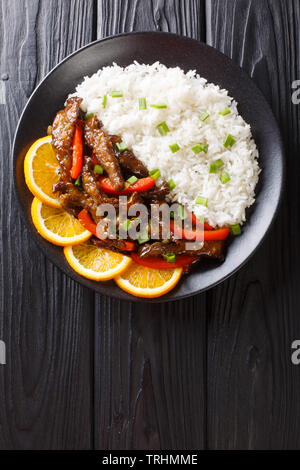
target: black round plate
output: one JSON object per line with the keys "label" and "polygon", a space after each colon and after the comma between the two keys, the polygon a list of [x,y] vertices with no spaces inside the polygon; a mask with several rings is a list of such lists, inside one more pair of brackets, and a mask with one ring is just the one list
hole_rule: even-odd
{"label": "black round plate", "polygon": [[[232,274],[246,262],[260,244],[271,224],[279,204],[282,187],[283,173],[283,148],[279,130],[271,110],[264,97],[251,79],[227,57],[203,43],[173,34],[148,32],[124,34],[97,41],[77,51],[64,60],[48,74],[29,99],[18,124],[13,147],[14,171],[16,191],[21,210],[35,240],[48,258],[75,280],[99,293],[122,299],[158,302],[175,300],[196,294],[217,284]],[[256,203],[249,212],[248,219],[241,236],[234,239],[229,247],[226,259],[223,264],[205,263],[188,275],[183,277],[177,288],[161,298],[150,300],[136,298],[123,291],[112,281],[99,283],[83,278],[73,271],[65,260],[62,249],[51,244],[40,237],[31,221],[30,208],[32,197],[25,184],[23,169],[24,156],[30,145],[38,138],[45,135],[47,127],[52,121],[57,111],[62,108],[68,94],[74,92],[75,86],[82,81],[84,76],[92,74],[102,67],[116,63],[122,66],[127,66],[135,60],[142,63],[151,64],[158,60],[169,67],[179,66],[186,71],[194,69],[209,81],[228,90],[230,95],[239,103],[239,112],[250,125],[259,150],[262,171],[257,191]]]}

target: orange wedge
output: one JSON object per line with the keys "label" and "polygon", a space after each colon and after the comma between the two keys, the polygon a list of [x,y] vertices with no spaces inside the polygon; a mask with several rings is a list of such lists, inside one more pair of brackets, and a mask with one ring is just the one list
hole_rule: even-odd
{"label": "orange wedge", "polygon": [[73,269],[79,274],[89,279],[96,281],[103,281],[111,279],[116,276],[121,274],[132,262],[131,258],[122,254],[114,252],[110,250],[98,247],[87,241],[87,242],[74,246],[65,247],[64,252],[66,259]]}
{"label": "orange wedge", "polygon": [[142,266],[132,262],[128,269],[114,278],[119,287],[125,291],[137,297],[152,298],[159,297],[165,294],[174,288],[178,282],[182,274],[182,268],[168,269],[163,270],[161,269],[154,269]]}
{"label": "orange wedge", "polygon": [[24,165],[25,180],[28,187],[32,194],[46,204],[52,207],[60,207],[58,196],[57,194],[53,193],[52,189],[54,184],[58,182],[59,178],[58,169],[59,171],[59,166],[52,144],[52,136],[47,136],[37,140],[30,148],[25,156]]}

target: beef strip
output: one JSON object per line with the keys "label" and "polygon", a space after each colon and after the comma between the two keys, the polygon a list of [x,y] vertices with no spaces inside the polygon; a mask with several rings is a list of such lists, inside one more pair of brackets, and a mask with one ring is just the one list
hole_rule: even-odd
{"label": "beef strip", "polygon": [[72,151],[73,137],[74,135],[76,122],[79,114],[79,109],[82,99],[77,97],[72,97],[67,100],[65,109],[62,110],[57,113],[53,122],[52,129],[52,144],[56,153],[60,166],[60,173],[61,181],[68,181],[71,179],[70,172],[72,165]]}
{"label": "beef strip", "polygon": [[120,252],[129,254],[127,250],[124,250],[124,244],[125,240],[117,239],[102,240],[97,238],[93,236],[90,240],[94,245],[105,248],[108,248],[113,251]]}
{"label": "beef strip", "polygon": [[170,191],[167,183],[165,182],[164,182],[158,186],[154,186],[150,189],[142,193],[143,197],[150,202],[163,201],[165,201],[166,196],[170,193]]}
{"label": "beef strip", "polygon": [[119,152],[116,146],[116,143],[120,143],[122,140],[120,136],[114,135],[110,135],[109,138],[112,143],[114,147],[115,152],[121,167],[129,176],[133,175],[139,178],[143,178],[148,176],[148,170],[141,160],[138,159],[132,151],[128,150],[122,151],[124,152]]}
{"label": "beef strip", "polygon": [[191,256],[206,257],[213,258],[223,262],[224,259],[225,241],[205,241],[202,248],[200,248],[197,250],[185,250],[186,242],[183,240],[178,240],[175,242],[160,242],[148,243],[141,246],[138,251],[138,255],[145,258],[149,256],[160,257],[164,255],[164,254],[173,253],[177,255],[182,254],[186,254]]}
{"label": "beef strip", "polygon": [[106,203],[110,203],[114,205],[114,206],[118,206],[118,198],[110,197],[102,191],[99,185],[97,177],[93,170],[94,164],[92,157],[84,156],[84,162],[82,170],[82,183],[84,191],[92,198],[97,205]]}
{"label": "beef strip", "polygon": [[111,142],[107,135],[101,127],[102,123],[100,123],[96,116],[94,116],[86,121],[85,120],[84,133],[86,142],[92,149],[99,162],[107,173],[114,188],[118,191],[124,189],[124,181],[121,172],[118,160],[114,154],[113,147]]}
{"label": "beef strip", "polygon": [[99,219],[96,214],[97,206],[95,202],[92,198],[82,191],[75,187],[72,182],[67,182],[60,186],[60,191],[61,193],[59,198],[62,207],[68,212],[77,217],[79,212],[83,209],[87,209],[96,224]]}

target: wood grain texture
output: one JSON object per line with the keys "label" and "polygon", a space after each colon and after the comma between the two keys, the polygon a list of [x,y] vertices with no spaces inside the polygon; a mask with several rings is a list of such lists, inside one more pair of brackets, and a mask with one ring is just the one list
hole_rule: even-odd
{"label": "wood grain texture", "polygon": [[296,391],[300,388],[300,369],[291,364],[291,342],[300,335],[299,305],[300,251],[298,238],[299,220],[298,201],[299,197],[298,178],[300,170],[299,107],[291,104],[292,82],[300,77],[300,6],[298,1],[256,0],[206,0],[207,42],[231,57],[251,75],[267,97],[280,123],[286,148],[286,159],[288,180],[281,210],[276,222],[266,241],[249,263],[235,276],[210,292],[208,296],[209,313],[208,332],[208,447],[213,448],[249,448],[280,449],[300,447],[299,402]]}
{"label": "wood grain texture", "polygon": [[[205,392],[206,336],[205,295],[174,304],[154,305],[124,303],[96,296],[95,316],[95,447],[103,449],[199,449],[205,446]],[[146,2],[139,0],[98,0],[98,37],[135,30],[161,30],[181,33],[199,39],[204,36],[203,21],[203,2],[191,0],[158,0]]]}
{"label": "wood grain texture", "polygon": [[0,0],[0,35],[1,51],[0,76],[7,74],[9,79],[1,82],[3,91],[0,107],[1,171],[1,285],[0,338],[6,342],[7,364],[0,367],[0,449],[20,449],[89,448],[91,444],[91,390],[90,361],[91,315],[93,311],[93,295],[65,276],[42,256],[21,220],[13,191],[13,172],[10,154],[11,145],[18,118],[30,94],[46,72],[67,54],[92,39],[92,1],[75,0],[64,2],[57,0],[16,0],[12,1]]}

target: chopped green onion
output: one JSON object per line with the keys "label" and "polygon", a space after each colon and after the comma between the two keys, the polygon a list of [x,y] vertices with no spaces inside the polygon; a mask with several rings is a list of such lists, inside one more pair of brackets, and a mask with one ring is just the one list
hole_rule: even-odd
{"label": "chopped green onion", "polygon": [[142,97],[138,99],[139,104],[139,108],[140,110],[144,110],[148,108],[147,107],[146,98]]}
{"label": "chopped green onion", "polygon": [[225,141],[224,144],[225,147],[231,147],[235,144],[236,140],[234,138],[231,134],[227,134],[229,135],[227,136]]}
{"label": "chopped green onion", "polygon": [[123,97],[123,91],[121,90],[116,90],[111,92],[111,97],[116,98]]}
{"label": "chopped green onion", "polygon": [[157,109],[163,109],[167,108],[167,105],[163,103],[160,103],[156,104],[151,104],[150,107]]}
{"label": "chopped green onion", "polygon": [[180,148],[178,144],[176,143],[169,145],[169,147],[172,152],[172,153],[176,153]]}
{"label": "chopped green onion", "polygon": [[101,174],[99,175],[103,174],[103,169],[101,165],[97,164],[94,167],[94,173],[97,174]]}
{"label": "chopped green onion", "polygon": [[76,179],[74,184],[75,184],[76,187],[81,187],[81,175],[79,175],[77,179]]}
{"label": "chopped green onion", "polygon": [[220,176],[220,179],[222,183],[223,184],[228,183],[226,182],[230,181],[230,177],[228,173],[226,172],[222,172]]}
{"label": "chopped green onion", "polygon": [[225,116],[231,113],[231,111],[227,108],[225,108],[225,109],[219,112],[219,115]]}
{"label": "chopped green onion", "polygon": [[176,185],[173,179],[170,179],[168,182],[168,186],[170,190],[173,190],[176,186]]}
{"label": "chopped green onion", "polygon": [[94,113],[90,113],[83,118],[86,120],[87,120],[93,117],[94,115]]}
{"label": "chopped green onion", "polygon": [[158,130],[161,135],[162,136],[166,136],[167,134],[170,130],[165,121],[156,126]]}
{"label": "chopped green onion", "polygon": [[180,219],[183,220],[187,218],[187,213],[184,207],[180,205],[177,210],[177,214]]}
{"label": "chopped green onion", "polygon": [[197,143],[199,144],[195,144],[192,148],[192,151],[196,154],[200,153],[201,152],[207,153],[208,151],[208,145],[203,143]]}
{"label": "chopped green onion", "polygon": [[145,231],[139,234],[137,239],[139,244],[142,244],[148,242],[150,239],[148,232],[148,230]]}
{"label": "chopped green onion", "polygon": [[128,149],[128,147],[126,143],[122,141],[122,142],[119,143],[118,141],[116,144],[117,149],[118,147],[119,152],[122,152]]}
{"label": "chopped green onion", "polygon": [[204,112],[199,118],[200,120],[204,122],[210,115],[206,112]]}
{"label": "chopped green onion", "polygon": [[217,173],[219,169],[223,167],[224,165],[224,163],[222,159],[219,159],[210,164],[209,174],[210,173]]}
{"label": "chopped green onion", "polygon": [[107,100],[107,96],[105,93],[102,100],[102,107],[105,108],[106,108]]}
{"label": "chopped green onion", "polygon": [[201,215],[197,218],[201,224],[204,224],[205,220],[204,216]]}
{"label": "chopped green onion", "polygon": [[126,231],[128,231],[131,225],[131,221],[128,219],[126,219],[121,225],[122,228]]}
{"label": "chopped green onion", "polygon": [[127,183],[131,184],[130,185],[136,182],[138,179],[137,177],[133,175],[134,176],[131,176],[128,180],[127,178]]}
{"label": "chopped green onion", "polygon": [[176,261],[176,255],[172,253],[166,253],[168,254],[163,254],[163,257],[167,262],[172,263]]}
{"label": "chopped green onion", "polygon": [[159,169],[156,169],[149,171],[149,176],[153,177],[155,179],[159,178],[161,174]]}
{"label": "chopped green onion", "polygon": [[232,235],[237,236],[235,235],[240,235],[241,233],[241,228],[239,224],[235,224],[235,225],[230,226],[230,231]]}
{"label": "chopped green onion", "polygon": [[208,200],[209,199],[201,196],[198,196],[196,199],[196,204],[201,205],[203,205],[207,207]]}
{"label": "chopped green onion", "polygon": [[170,211],[170,219],[174,219],[175,216],[174,211]]}

